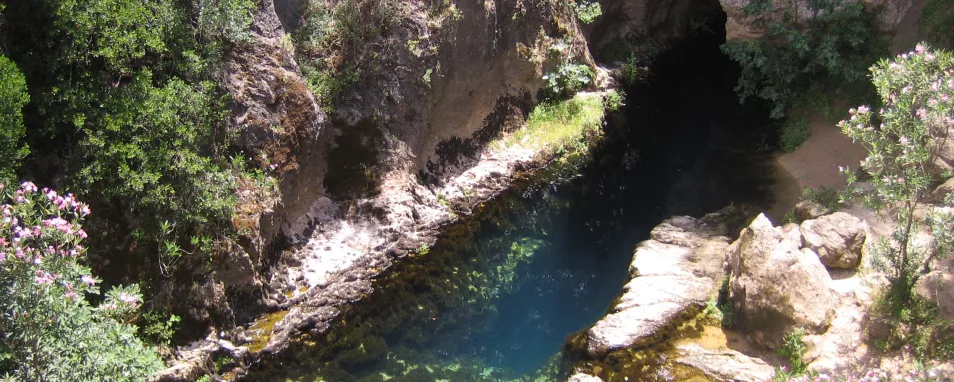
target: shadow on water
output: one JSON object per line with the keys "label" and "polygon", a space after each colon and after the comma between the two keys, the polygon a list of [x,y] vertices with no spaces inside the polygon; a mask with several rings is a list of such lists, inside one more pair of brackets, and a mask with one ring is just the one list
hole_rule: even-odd
{"label": "shadow on water", "polygon": [[402,260],[375,284],[375,293],[347,308],[340,323],[327,334],[299,347],[296,356],[260,367],[254,374],[280,379],[337,381],[478,381],[556,379],[559,350],[567,335],[589,326],[603,314],[625,281],[634,245],[647,238],[650,230],[669,215],[685,214],[699,216],[733,203],[769,206],[775,166],[765,143],[775,141],[762,108],[740,106],[733,91],[739,70],[719,52],[725,19],[711,21],[714,33],[702,33],[677,45],[657,59],[651,81],[628,89],[628,106],[608,120],[605,138],[579,176],[567,182],[526,184],[486,205],[472,218],[451,227],[428,252]]}

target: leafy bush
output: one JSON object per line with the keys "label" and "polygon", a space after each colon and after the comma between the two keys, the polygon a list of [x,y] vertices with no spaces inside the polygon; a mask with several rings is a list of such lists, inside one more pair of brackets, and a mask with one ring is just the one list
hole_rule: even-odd
{"label": "leafy bush", "polygon": [[824,208],[826,213],[834,212],[838,209],[840,202],[840,195],[835,189],[825,186],[821,186],[817,189],[807,188],[804,189],[802,195],[802,199],[813,202]]}
{"label": "leafy bush", "polygon": [[[890,237],[884,238],[871,247],[872,258],[876,267],[886,273],[890,286],[882,301],[896,321],[905,324],[894,337],[913,339],[917,348],[926,348],[926,339],[931,329],[929,316],[917,312],[926,312],[912,290],[922,276],[931,270],[932,261],[947,258],[954,248],[954,210],[951,206],[933,207],[920,219],[915,212],[932,189],[933,179],[929,169],[938,156],[933,136],[944,134],[954,126],[954,59],[949,52],[932,50],[920,43],[914,52],[901,55],[892,60],[883,60],[871,69],[873,81],[884,106],[877,112],[866,106],[850,110],[850,119],[839,123],[843,133],[865,146],[869,154],[860,166],[872,175],[870,189],[855,188],[856,176],[852,169],[842,169],[848,174],[851,194],[862,198],[867,207],[880,211],[889,211],[897,226]],[[927,228],[934,240],[928,246],[916,239],[915,234]]]}
{"label": "leafy bush", "polygon": [[0,223],[0,284],[5,292],[0,295],[0,329],[4,334],[0,339],[0,372],[21,380],[93,380],[142,381],[162,366],[158,356],[135,337],[135,327],[125,323],[132,318],[141,301],[137,287],[118,287],[108,291],[103,302],[94,308],[84,298],[87,294],[98,295],[97,281],[80,262],[84,254],[81,242],[87,236],[80,224],[90,209],[71,195],[61,196],[51,190],[38,191],[32,183],[24,183],[17,191],[1,186],[3,219]]}
{"label": "leafy bush", "polygon": [[778,354],[788,360],[792,368],[791,371],[796,375],[805,373],[807,370],[807,366],[804,361],[804,357],[807,351],[807,347],[803,340],[805,332],[801,329],[797,328],[795,330],[787,334],[783,337],[783,342],[778,350]]}
{"label": "leafy bush", "polygon": [[178,246],[191,245],[185,250],[193,252],[217,234],[217,230],[227,226],[234,204],[232,175],[210,158],[201,154],[201,148],[210,143],[211,127],[224,116],[215,105],[217,101],[211,84],[204,83],[194,87],[176,79],[161,87],[153,87],[151,73],[143,71],[136,76],[133,82],[113,94],[103,106],[106,115],[100,125],[88,125],[84,130],[87,137],[79,144],[83,165],[74,179],[77,190],[101,200],[111,200],[122,206],[123,217],[137,239],[167,253],[170,260],[160,262],[160,271],[168,276],[170,265],[181,253]]}
{"label": "leafy bush", "polygon": [[6,56],[0,55],[0,182],[9,181],[15,179],[15,172],[19,165],[20,160],[28,153],[28,149],[22,142],[26,132],[23,120],[22,109],[29,101],[26,81],[16,64],[9,60]]}
{"label": "leafy bush", "polygon": [[794,152],[810,137],[811,133],[809,122],[807,118],[799,118],[797,119],[788,119],[781,127],[781,131],[779,139],[780,143],[780,147],[783,152]]}
{"label": "leafy bush", "polygon": [[600,5],[597,1],[585,0],[577,0],[572,4],[579,20],[585,24],[589,24],[595,21],[595,19],[602,15],[602,9]]}
{"label": "leafy bush", "polygon": [[951,36],[954,31],[954,1],[950,0],[928,0],[922,9],[918,20],[919,34],[928,39],[931,43],[936,44],[949,49],[954,48],[954,40]]}
{"label": "leafy bush", "polygon": [[542,77],[546,82],[546,92],[549,98],[556,98],[569,97],[586,87],[593,79],[595,75],[590,67],[584,64],[580,64],[562,63],[557,67],[555,72],[548,73]]}
{"label": "leafy bush", "polygon": [[615,89],[606,93],[604,97],[604,103],[606,110],[611,111],[616,111],[622,108],[625,104],[625,100],[626,96],[624,92]]}
{"label": "leafy bush", "polygon": [[[928,169],[938,156],[932,145],[932,135],[946,131],[954,125],[954,78],[951,73],[954,68],[954,60],[948,52],[931,50],[919,44],[916,51],[899,56],[894,60],[883,60],[872,68],[873,80],[884,105],[878,113],[865,106],[850,110],[851,118],[839,124],[843,133],[865,146],[869,155],[860,165],[872,175],[873,190],[866,191],[852,186],[853,194],[862,197],[867,206],[880,211],[893,206],[893,217],[899,227],[890,238],[875,246],[875,255],[893,283],[899,285],[901,293],[908,295],[911,289],[933,260],[947,256],[953,247],[954,214],[949,207],[933,209],[921,222],[913,213],[930,191],[933,179]],[[914,234],[923,226],[929,228],[936,242],[930,249],[914,243]],[[857,181],[855,173],[843,168],[852,184]]]}
{"label": "leafy bush", "polygon": [[756,41],[736,39],[727,41],[722,47],[723,52],[740,64],[742,70],[736,90],[742,102],[751,97],[756,97],[770,102],[773,106],[771,112],[772,118],[782,118],[793,100],[812,83],[826,81],[835,89],[866,84],[864,80],[866,69],[883,49],[884,44],[877,38],[873,25],[873,16],[866,11],[862,3],[849,3],[832,0],[821,0],[807,2],[808,11],[812,14],[804,27],[797,25],[795,8],[785,9],[781,19],[770,19],[767,13],[772,7],[772,1],[752,1],[745,10],[768,30]]}

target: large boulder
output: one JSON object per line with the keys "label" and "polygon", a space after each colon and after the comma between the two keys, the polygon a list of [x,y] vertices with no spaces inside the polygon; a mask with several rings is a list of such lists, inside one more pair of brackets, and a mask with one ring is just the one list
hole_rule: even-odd
{"label": "large boulder", "polygon": [[638,244],[630,269],[631,280],[624,286],[623,293],[609,313],[586,332],[586,352],[589,357],[599,358],[614,350],[648,345],[659,339],[673,325],[697,313],[715,293],[723,272],[724,254],[729,242],[725,225],[687,217],[674,217],[657,226],[651,233],[651,239]]}
{"label": "large boulder", "polygon": [[823,264],[831,268],[841,268],[854,269],[860,265],[863,247],[866,239],[866,224],[858,218],[843,212],[838,212],[812,220],[806,220],[801,224],[800,229],[805,247],[815,252]]}
{"label": "large boulder", "polygon": [[801,237],[795,229],[785,230],[774,227],[767,217],[762,213],[746,228],[742,230],[739,238],[729,248],[727,254],[730,271],[730,298],[741,330],[749,334],[756,343],[776,349],[780,344],[783,336],[796,328],[801,328],[811,333],[820,333],[826,330],[834,316],[834,300],[830,290],[831,278],[815,253],[809,248],[801,249]]}

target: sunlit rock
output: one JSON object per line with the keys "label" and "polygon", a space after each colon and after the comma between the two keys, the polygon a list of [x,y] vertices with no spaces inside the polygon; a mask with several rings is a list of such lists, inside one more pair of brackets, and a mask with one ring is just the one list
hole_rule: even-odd
{"label": "sunlit rock", "polygon": [[866,238],[866,224],[858,218],[843,212],[836,213],[824,216],[814,220],[808,220],[802,223],[800,228],[805,247],[810,249],[816,253],[823,264],[832,268],[846,268],[850,269],[857,268],[861,262],[862,251]]}
{"label": "sunlit rock", "polygon": [[773,226],[764,214],[758,216],[750,225],[742,231],[740,237],[728,250],[728,260],[731,271],[730,298],[739,321],[739,328],[750,335],[755,342],[773,348],[778,346],[783,336],[796,328],[801,328],[813,333],[820,333],[827,329],[834,315],[834,301],[830,291],[831,278],[815,253],[809,248],[800,249],[801,241],[796,229],[787,232]]}

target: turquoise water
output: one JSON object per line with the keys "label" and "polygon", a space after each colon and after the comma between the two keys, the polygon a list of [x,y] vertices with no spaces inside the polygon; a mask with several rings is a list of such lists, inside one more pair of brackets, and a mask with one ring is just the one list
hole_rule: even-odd
{"label": "turquoise water", "polygon": [[593,159],[573,178],[525,185],[491,202],[474,217],[450,228],[428,253],[401,261],[375,283],[375,293],[343,312],[344,321],[293,356],[265,367],[258,373],[278,379],[338,381],[448,381],[559,380],[561,348],[568,336],[591,325],[603,315],[624,284],[633,249],[663,218],[676,214],[702,215],[734,202],[769,206],[774,167],[764,142],[776,140],[760,108],[739,106],[733,90],[738,71],[717,49],[722,40],[716,34],[702,35],[675,47],[660,58],[651,81],[628,89],[628,106],[611,117],[605,129],[606,141],[593,151]]}

